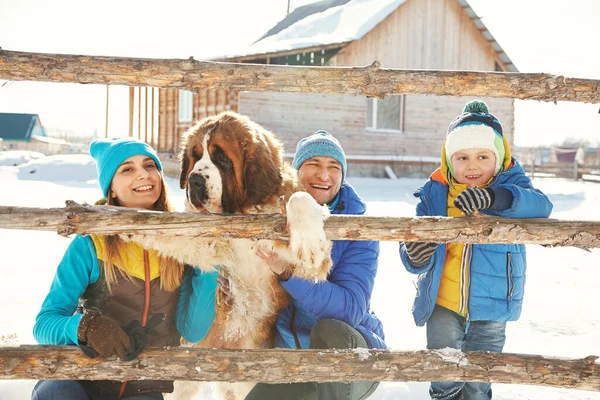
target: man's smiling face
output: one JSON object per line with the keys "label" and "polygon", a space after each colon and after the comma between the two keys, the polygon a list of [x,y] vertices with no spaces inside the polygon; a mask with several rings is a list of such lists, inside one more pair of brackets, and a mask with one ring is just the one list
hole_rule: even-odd
{"label": "man's smiling face", "polygon": [[313,157],[306,160],[300,167],[298,171],[298,176],[300,184],[306,192],[312,195],[318,203],[323,205],[331,202],[340,190],[342,182],[342,165],[336,160],[330,157]]}

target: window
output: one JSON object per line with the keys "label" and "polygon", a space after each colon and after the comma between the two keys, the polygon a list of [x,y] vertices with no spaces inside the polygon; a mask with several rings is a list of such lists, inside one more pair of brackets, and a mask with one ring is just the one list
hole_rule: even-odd
{"label": "window", "polygon": [[397,132],[401,132],[403,129],[403,117],[404,95],[393,95],[385,97],[384,101],[375,98],[367,99],[367,118],[366,125],[368,129],[380,131]]}
{"label": "window", "polygon": [[189,91],[183,90],[179,90],[179,115],[178,122],[192,122],[193,114],[193,93]]}

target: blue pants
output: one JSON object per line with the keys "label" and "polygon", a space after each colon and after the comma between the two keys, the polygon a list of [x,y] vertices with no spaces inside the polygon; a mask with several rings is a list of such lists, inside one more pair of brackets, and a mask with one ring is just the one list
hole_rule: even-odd
{"label": "blue pants", "polygon": [[[32,392],[32,400],[92,400],[93,398],[85,391],[83,387],[78,381],[70,380],[47,380],[45,381],[39,381],[35,386]],[[123,398],[123,400],[160,400],[164,398],[161,393],[144,393]]]}
{"label": "blue pants", "polygon": [[[464,351],[478,351],[501,352],[506,338],[505,334],[506,322],[488,321],[471,321],[467,327],[465,318],[454,312],[440,306],[436,305],[432,314],[426,325],[427,335],[427,349],[433,349],[452,348]],[[455,400],[487,400],[492,398],[491,383],[481,382],[431,382],[429,393],[432,399]]]}
{"label": "blue pants", "polygon": [[[268,384],[260,383],[255,386],[244,400],[352,400],[367,399],[375,390],[380,382],[353,382],[349,383],[337,382],[323,383],[308,382],[304,383],[278,384]],[[362,335],[358,331],[342,321],[331,319],[325,319],[320,321],[311,329],[310,344],[310,349],[349,348],[367,348],[368,344]]]}

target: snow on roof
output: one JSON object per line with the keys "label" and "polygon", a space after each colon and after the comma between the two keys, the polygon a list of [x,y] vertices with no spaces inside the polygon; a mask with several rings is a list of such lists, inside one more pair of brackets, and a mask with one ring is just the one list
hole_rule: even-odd
{"label": "snow on roof", "polygon": [[31,139],[42,142],[50,144],[53,144],[65,146],[69,146],[70,144],[64,140],[56,138],[45,136],[35,135],[31,135]]}
{"label": "snow on roof", "polygon": [[322,12],[318,12],[303,19],[276,34],[267,37],[249,46],[213,59],[226,59],[251,55],[266,54],[325,45],[350,42],[361,38],[381,22],[407,0],[353,0],[343,5],[330,8]]}

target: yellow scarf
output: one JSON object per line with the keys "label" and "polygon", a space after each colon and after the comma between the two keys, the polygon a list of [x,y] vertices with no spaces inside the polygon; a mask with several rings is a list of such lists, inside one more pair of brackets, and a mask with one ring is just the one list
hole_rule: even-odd
{"label": "yellow scarf", "polygon": [[[119,254],[124,265],[119,265],[115,262],[115,266],[124,271],[131,276],[144,280],[145,278],[144,255],[144,249],[141,245],[131,242],[125,243],[121,242],[119,246]],[[148,250],[148,257],[150,269],[150,281],[160,276],[160,263],[158,255],[155,250]],[[104,252],[105,243],[103,238],[104,237],[92,234],[90,236],[96,249],[97,255],[100,260],[105,261]]]}

